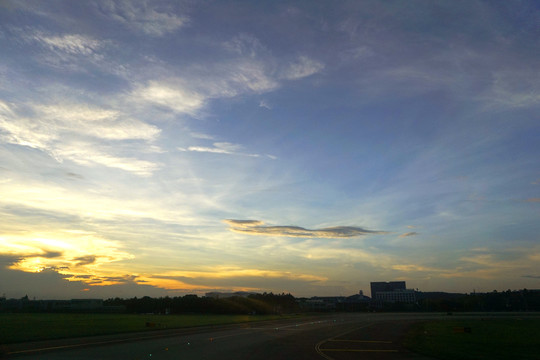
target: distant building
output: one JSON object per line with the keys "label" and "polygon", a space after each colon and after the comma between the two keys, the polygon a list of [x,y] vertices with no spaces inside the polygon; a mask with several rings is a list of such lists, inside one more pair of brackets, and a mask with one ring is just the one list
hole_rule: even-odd
{"label": "distant building", "polygon": [[404,281],[392,281],[390,282],[372,282],[370,283],[371,289],[371,296],[374,300],[375,299],[378,292],[389,292],[397,290],[406,290],[406,282]]}
{"label": "distant building", "polygon": [[406,289],[406,281],[392,281],[390,282],[371,282],[371,292],[372,298],[375,302],[382,303],[412,303],[416,302],[416,295],[414,290],[410,289]]}
{"label": "distant building", "polygon": [[416,295],[414,290],[410,289],[400,289],[393,291],[381,291],[376,294],[375,300],[380,301],[384,303],[412,303],[416,302]]}
{"label": "distant building", "polygon": [[334,311],[361,311],[367,309],[371,299],[363,294],[362,290],[359,293],[348,297],[342,296],[335,296],[323,297],[315,296],[308,299],[303,298],[297,300],[301,308],[307,311],[325,312]]}
{"label": "distant building", "polygon": [[305,309],[311,311],[335,311],[339,304],[343,303],[346,299],[344,296],[324,297],[320,297],[316,296],[309,299],[305,300],[301,306]]}

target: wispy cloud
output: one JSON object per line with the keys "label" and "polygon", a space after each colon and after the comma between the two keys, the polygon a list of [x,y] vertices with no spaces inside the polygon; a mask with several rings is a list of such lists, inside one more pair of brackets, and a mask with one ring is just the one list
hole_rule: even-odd
{"label": "wispy cloud", "polygon": [[485,108],[489,110],[516,109],[521,108],[528,108],[540,105],[540,89],[538,85],[540,79],[537,74],[533,71],[535,64],[521,69],[509,68],[504,67],[494,70],[492,74],[493,79],[492,86],[480,97],[485,103]]}
{"label": "wispy cloud", "polygon": [[448,272],[448,270],[431,267],[415,264],[400,264],[398,265],[392,265],[391,268],[395,270],[406,272],[430,272],[441,273]]}
{"label": "wispy cloud", "polygon": [[[97,39],[87,35],[76,33],[57,33],[47,32],[30,28],[12,29],[16,36],[24,42],[39,50],[34,59],[40,66],[44,65],[64,71],[73,71],[85,73],[92,71],[88,69],[98,69],[106,73],[121,73],[124,66],[125,65],[113,62],[106,56],[107,51],[111,49],[113,42],[105,39]],[[39,44],[36,48],[35,44]]]}
{"label": "wispy cloud", "polygon": [[296,226],[269,226],[258,220],[238,220],[228,219],[224,221],[230,225],[232,231],[256,235],[278,236],[293,237],[333,238],[347,238],[375,234],[385,234],[388,232],[380,231],[371,231],[360,227],[344,226],[340,226],[318,229],[307,229]]}
{"label": "wispy cloud", "polygon": [[282,72],[282,77],[289,80],[295,80],[310,76],[319,72],[324,68],[324,64],[316,60],[310,58],[306,56],[300,56],[286,68]]}
{"label": "wispy cloud", "polygon": [[198,152],[202,152],[219,154],[238,155],[253,157],[258,157],[261,155],[255,154],[250,154],[242,152],[243,147],[241,145],[224,142],[215,142],[212,147],[196,146],[191,146],[187,148],[177,148],[181,151]]}
{"label": "wispy cloud", "polygon": [[269,49],[262,44],[261,41],[254,36],[246,33],[242,33],[223,43],[223,47],[228,50],[244,57],[254,58],[258,58],[265,55],[269,55],[270,53]]}
{"label": "wispy cloud", "polygon": [[184,113],[193,115],[205,104],[206,96],[193,90],[182,81],[178,80],[173,82],[168,82],[150,81],[144,86],[140,86],[134,91],[132,95],[136,101],[145,101],[174,111],[178,113]]}
{"label": "wispy cloud", "polygon": [[400,237],[407,237],[419,235],[418,234],[417,232],[408,232],[400,235],[398,236]]}
{"label": "wispy cloud", "polygon": [[495,279],[523,277],[523,273],[529,269],[534,268],[540,257],[540,253],[537,246],[531,248],[516,248],[504,249],[504,251],[491,251],[488,249],[471,249],[466,256],[461,257],[454,268],[443,273],[440,277],[447,278],[462,278]]}
{"label": "wispy cloud", "polygon": [[217,290],[252,291],[266,291],[264,287],[271,283],[273,287],[278,283],[289,283],[301,286],[328,281],[327,277],[309,274],[287,271],[240,267],[234,266],[216,266],[214,267],[207,267],[200,270],[192,271],[180,271],[176,270],[148,275],[144,274],[137,277],[136,281],[144,283],[169,290],[207,291],[211,289]]}
{"label": "wispy cloud", "polygon": [[273,109],[272,108],[271,105],[268,104],[265,100],[261,100],[259,103],[259,107],[265,108],[269,110]]}
{"label": "wispy cloud", "polygon": [[525,200],[525,202],[540,202],[540,198],[528,198],[530,199]]}
{"label": "wispy cloud", "polygon": [[52,51],[56,51],[63,52],[68,54],[84,56],[92,56],[97,55],[96,52],[103,46],[102,42],[84,35],[76,34],[50,35],[40,32],[35,32],[26,36],[27,39],[36,41],[47,47]]}
{"label": "wispy cloud", "polygon": [[159,165],[143,160],[117,155],[118,147],[112,148],[102,143],[103,139],[115,141],[119,144],[127,140],[135,140],[142,141],[141,148],[143,149],[147,143],[155,140],[161,131],[156,127],[135,119],[126,116],[115,110],[80,104],[30,104],[34,114],[28,116],[18,115],[15,106],[0,101],[0,128],[3,132],[0,136],[4,141],[13,144],[32,147],[44,151],[59,161],[70,160],[83,165],[100,165],[132,172],[141,175],[150,175]]}
{"label": "wispy cloud", "polygon": [[219,279],[241,277],[263,277],[282,278],[299,279],[311,281],[323,281],[328,279],[324,277],[305,274],[296,274],[289,271],[270,270],[258,269],[243,268],[231,266],[218,266],[211,269],[207,269],[206,271],[172,271],[164,273],[156,274],[156,277],[185,278],[202,278]]}
{"label": "wispy cloud", "polygon": [[189,134],[191,135],[191,137],[198,139],[209,140],[213,140],[214,138],[213,136],[208,134],[202,133],[197,133],[193,132]]}
{"label": "wispy cloud", "polygon": [[126,0],[118,0],[114,1],[110,0],[99,3],[103,10],[103,14],[125,25],[134,30],[142,32],[148,35],[158,37],[173,32],[187,24],[189,20],[187,16],[175,14],[169,7],[162,4],[158,8],[155,3],[146,0],[134,2]]}

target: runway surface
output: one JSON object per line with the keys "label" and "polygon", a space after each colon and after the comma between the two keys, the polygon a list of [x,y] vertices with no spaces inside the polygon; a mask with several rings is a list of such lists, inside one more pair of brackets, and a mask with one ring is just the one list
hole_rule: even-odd
{"label": "runway surface", "polygon": [[25,348],[24,343],[9,349],[8,358],[25,359],[61,360],[66,359],[126,359],[135,360],[160,359],[217,359],[221,360],[256,359],[408,359],[428,359],[405,350],[400,344],[401,337],[408,326],[417,321],[447,317],[439,314],[334,314],[308,318],[244,324],[224,327],[211,327],[98,337],[29,344]]}

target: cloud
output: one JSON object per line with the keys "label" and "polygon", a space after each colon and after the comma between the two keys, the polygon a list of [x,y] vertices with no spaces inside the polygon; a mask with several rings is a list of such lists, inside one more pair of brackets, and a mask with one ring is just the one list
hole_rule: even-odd
{"label": "cloud", "polygon": [[263,222],[256,220],[238,220],[228,219],[224,221],[230,225],[232,231],[256,235],[278,236],[293,237],[335,238],[347,238],[373,234],[385,234],[388,232],[380,231],[373,231],[358,227],[346,226],[341,226],[318,229],[311,230],[296,226],[266,226]]}
{"label": "cloud", "polygon": [[524,275],[521,277],[525,278],[540,279],[540,275]]}
{"label": "cloud", "polygon": [[215,138],[211,135],[202,133],[197,133],[194,132],[190,133],[191,137],[198,139],[208,140],[212,140]]}
{"label": "cloud", "polygon": [[124,116],[119,111],[81,104],[68,104],[58,105],[33,105],[37,117],[47,120],[43,127],[47,127],[47,131],[53,126],[58,131],[76,132],[83,135],[90,136],[101,139],[114,140],[139,140],[154,141],[161,131],[156,127],[135,119]]}
{"label": "cloud", "polygon": [[174,291],[205,292],[214,290],[227,291],[267,291],[270,289],[284,291],[292,288],[296,289],[327,281],[327,277],[322,276],[285,271],[251,268],[243,268],[235,266],[216,266],[202,269],[198,271],[180,271],[176,270],[148,275],[140,275],[135,281]]}
{"label": "cloud", "polygon": [[12,144],[31,147],[45,152],[58,161],[70,160],[83,165],[103,165],[108,167],[120,169],[144,176],[150,175],[159,165],[143,160],[119,156],[113,153],[120,151],[122,146],[111,147],[103,144],[103,140],[113,141],[120,145],[123,141],[140,141],[143,149],[146,143],[154,141],[159,135],[161,130],[154,126],[126,116],[118,111],[85,104],[70,103],[58,104],[27,104],[33,113],[28,116],[19,115],[13,105],[0,101],[0,139]]}
{"label": "cloud", "polygon": [[272,110],[272,106],[269,105],[265,100],[261,100],[259,103],[259,107],[265,108],[269,110]]}
{"label": "cloud", "polygon": [[403,237],[415,236],[419,234],[416,232],[408,232],[400,235],[399,236],[400,238]]}
{"label": "cloud", "polygon": [[68,299],[89,297],[94,298],[121,297],[126,298],[136,296],[163,296],[167,294],[166,290],[146,284],[141,280],[135,283],[135,277],[131,275],[119,276],[103,276],[98,283],[93,281],[90,275],[79,275],[79,282],[68,275],[62,275],[62,269],[49,267],[39,272],[26,272],[18,270],[10,269],[10,265],[17,262],[17,257],[0,255],[0,276],[6,297],[11,298],[18,298],[27,295],[31,298],[44,299]]}
{"label": "cloud", "polygon": [[245,94],[269,92],[277,88],[280,84],[271,77],[270,70],[266,68],[265,64],[257,60],[240,58],[215,63],[195,64],[186,69],[183,75],[172,77],[168,74],[164,75],[164,79],[150,80],[135,87],[127,100],[137,106],[154,105],[176,113],[198,116],[211,99],[229,98]]}
{"label": "cloud", "polygon": [[491,87],[480,97],[485,103],[485,108],[489,110],[514,109],[537,107],[540,103],[540,96],[538,84],[540,79],[534,70],[534,65],[530,66],[527,65],[520,69],[510,68],[503,68],[494,70],[492,74],[493,79]]}
{"label": "cloud", "polygon": [[158,8],[156,3],[143,0],[135,2],[124,0],[106,1],[99,4],[105,15],[135,30],[151,36],[159,37],[175,31],[188,23],[188,16],[175,14],[173,9],[162,4]]}
{"label": "cloud", "polygon": [[247,93],[251,92],[260,93],[271,91],[279,87],[279,82],[272,77],[271,71],[264,62],[260,61],[244,59],[242,60],[238,59],[227,64],[217,66],[217,71],[223,71],[226,76],[223,83],[216,89],[223,95],[234,96],[240,93]]}
{"label": "cloud", "polygon": [[121,249],[119,243],[85,232],[79,233],[71,231],[28,231],[24,234],[3,234],[0,238],[0,256],[11,256],[12,260],[9,269],[27,272],[39,272],[52,269],[71,281],[82,281],[94,284],[107,284],[101,279],[111,277],[111,270],[107,269],[110,263],[132,258],[132,255]]}
{"label": "cloud", "polygon": [[207,97],[190,89],[182,80],[178,80],[173,83],[160,82],[156,81],[150,81],[144,86],[139,87],[134,91],[133,96],[138,99],[152,103],[166,108],[178,113],[183,113],[193,115],[203,106]]}
{"label": "cloud", "polygon": [[392,265],[391,268],[395,270],[406,272],[447,272],[448,270],[441,269],[419,265],[413,264],[402,264],[398,265]]}
{"label": "cloud", "polygon": [[480,248],[467,250],[467,255],[460,258],[455,268],[444,272],[440,277],[447,278],[464,278],[493,279],[514,278],[523,277],[522,274],[531,269],[535,269],[540,257],[540,253],[537,246],[532,248],[509,248],[498,251],[491,251],[487,249]]}
{"label": "cloud", "polygon": [[213,147],[193,146],[188,147],[187,149],[183,148],[178,148],[178,150],[182,151],[197,152],[201,152],[221,154],[238,155],[253,157],[258,157],[261,155],[255,154],[251,154],[240,152],[243,146],[226,142],[217,142],[213,144]]}
{"label": "cloud", "polygon": [[282,77],[288,80],[295,80],[310,76],[321,71],[324,67],[324,64],[318,61],[309,58],[305,56],[300,56],[286,68],[282,72]]}
{"label": "cloud", "polygon": [[228,50],[244,57],[255,58],[270,54],[270,52],[255,36],[246,33],[242,33],[234,37],[230,40],[223,43],[224,48]]}
{"label": "cloud", "polygon": [[528,198],[530,199],[525,200],[525,202],[540,202],[540,198]]}
{"label": "cloud", "polygon": [[80,266],[92,264],[96,262],[96,256],[94,255],[85,255],[87,256],[82,256],[74,258],[73,260],[76,261],[76,266]]}
{"label": "cloud", "polygon": [[242,277],[265,277],[280,278],[299,279],[311,281],[323,281],[328,279],[325,277],[317,276],[306,274],[297,274],[287,271],[254,269],[250,268],[243,268],[232,266],[217,266],[217,267],[204,271],[173,271],[166,273],[155,275],[158,277],[194,278],[203,278],[218,279]]}
{"label": "cloud", "polygon": [[69,54],[84,56],[92,56],[96,55],[96,51],[103,46],[103,43],[87,36],[76,34],[68,34],[56,36],[44,34],[43,32],[35,32],[26,36],[26,39],[36,41],[47,47],[53,51],[58,51]]}
{"label": "cloud", "polygon": [[[75,33],[61,34],[46,32],[29,28],[22,29],[12,29],[16,37],[29,44],[34,48],[40,48],[40,52],[36,53],[33,58],[38,66],[46,65],[61,71],[72,71],[95,74],[96,70],[107,73],[120,74],[125,70],[125,64],[111,62],[109,57],[106,56],[108,50],[112,49],[113,42],[109,40],[96,39],[87,35]],[[36,43],[40,47],[35,47]]]}

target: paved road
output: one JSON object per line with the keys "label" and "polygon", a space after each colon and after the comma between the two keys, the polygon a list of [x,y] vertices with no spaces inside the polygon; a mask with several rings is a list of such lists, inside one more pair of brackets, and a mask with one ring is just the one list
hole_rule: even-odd
{"label": "paved road", "polygon": [[128,359],[132,360],[155,359],[217,359],[221,360],[256,359],[381,359],[425,359],[408,351],[400,346],[400,339],[407,326],[416,321],[427,318],[437,318],[441,315],[399,314],[336,314],[301,320],[287,320],[223,327],[162,332],[110,337],[88,338],[83,341],[52,342],[33,345],[34,349],[12,348],[8,358],[61,360],[62,359]]}

